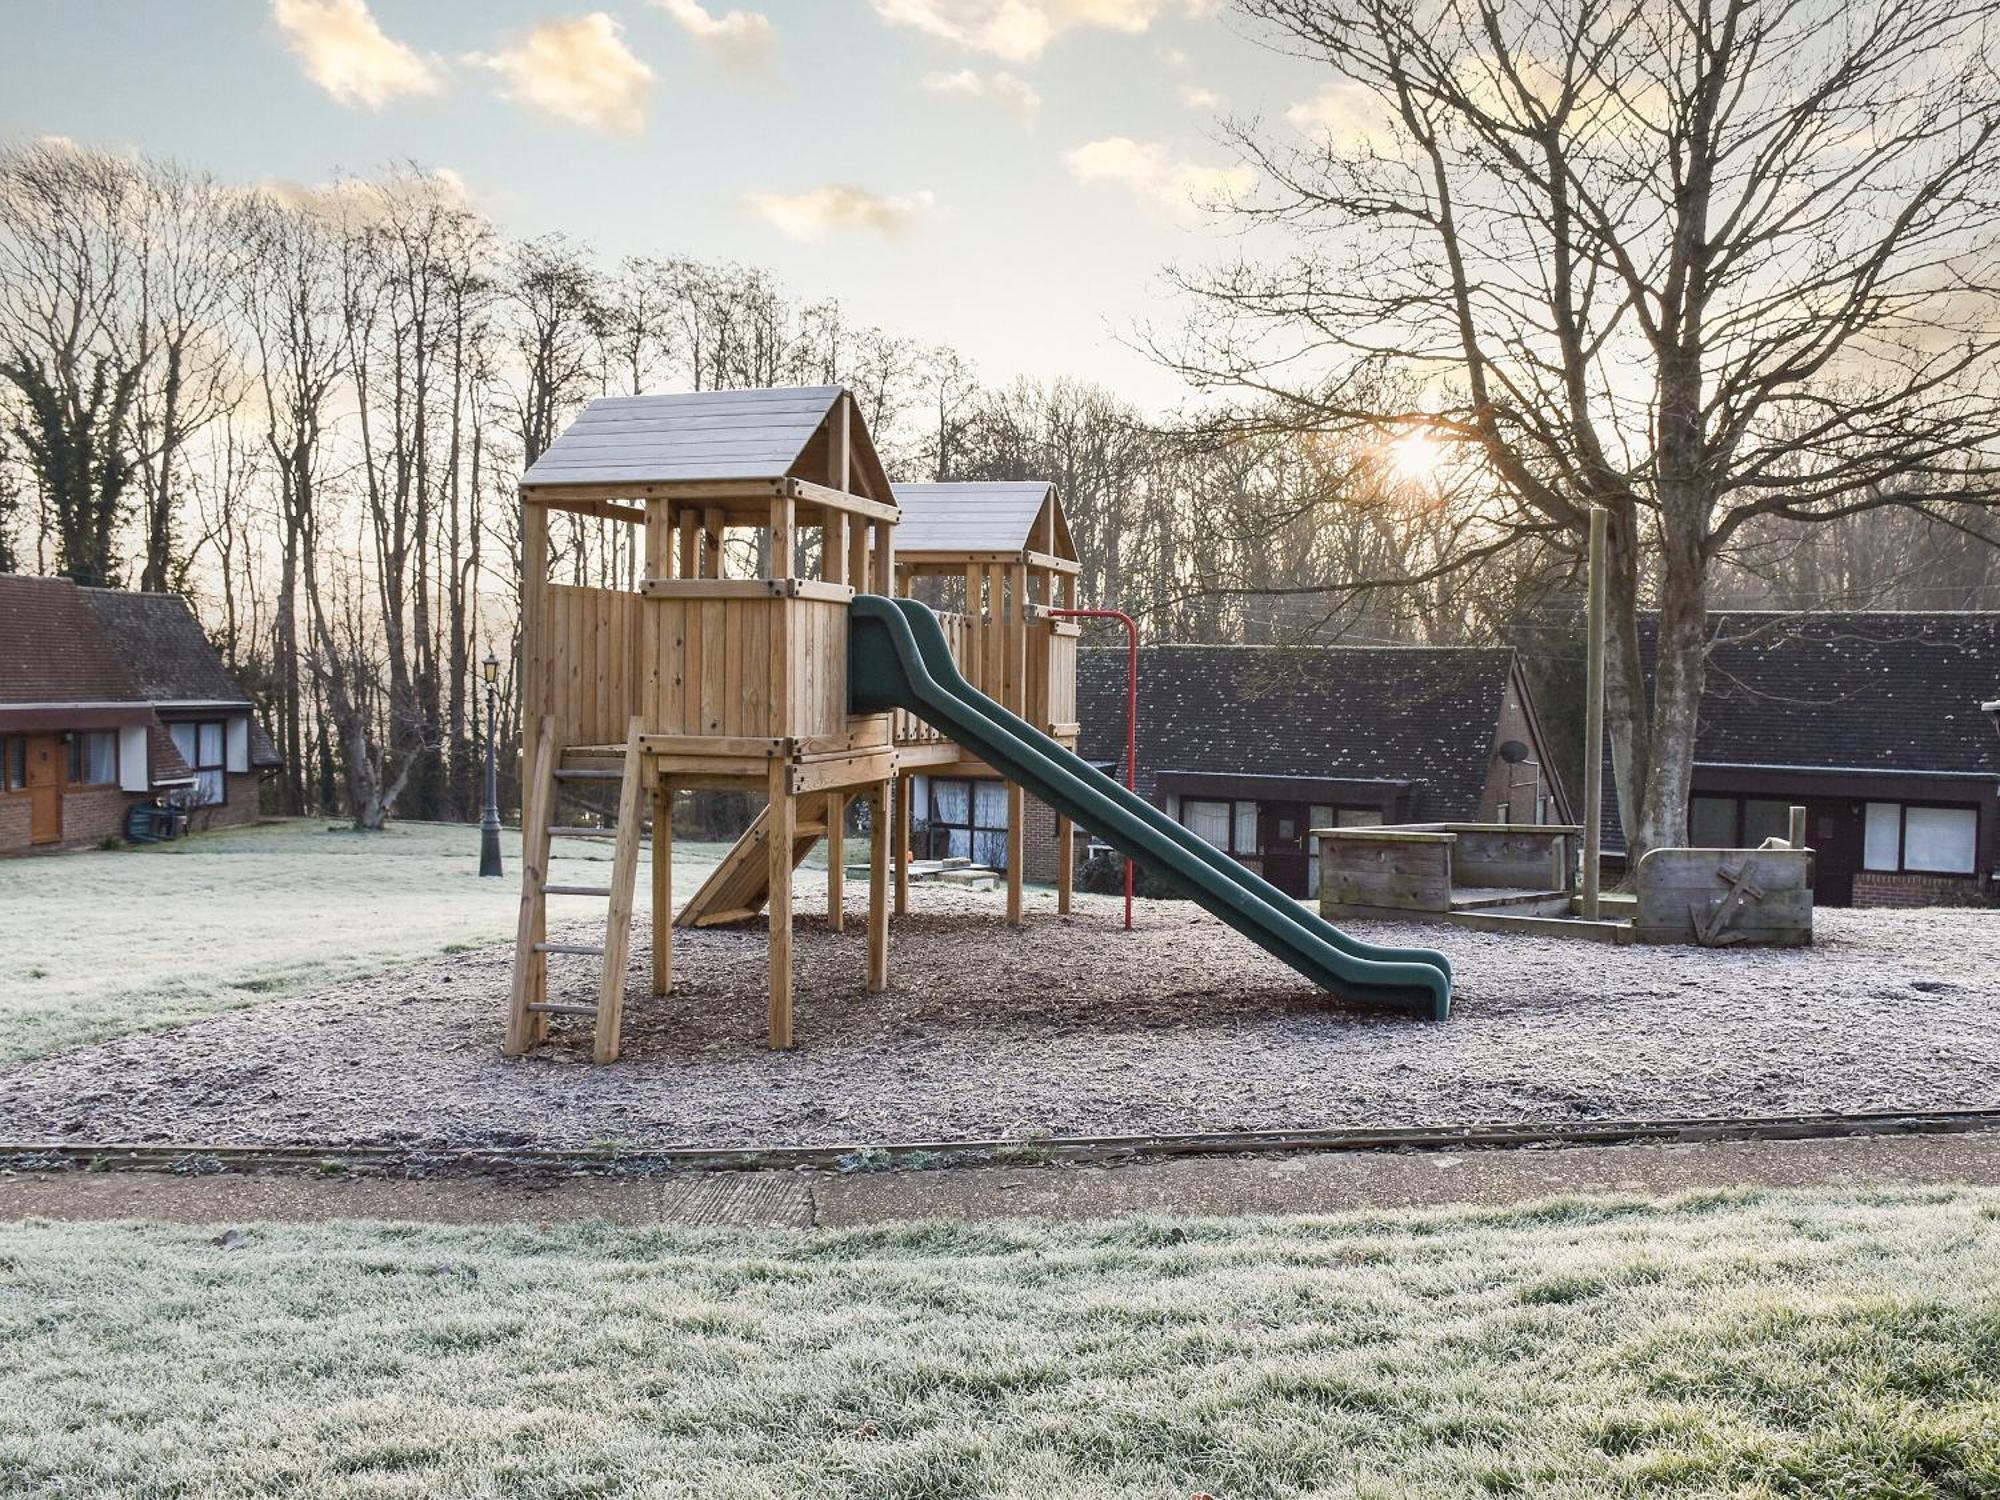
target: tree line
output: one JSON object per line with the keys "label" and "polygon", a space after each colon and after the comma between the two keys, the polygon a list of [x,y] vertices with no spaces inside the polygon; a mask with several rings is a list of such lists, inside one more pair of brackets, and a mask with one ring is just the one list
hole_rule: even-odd
{"label": "tree line", "polygon": [[[1279,41],[1385,101],[1377,128],[1304,138],[1238,125],[1269,196],[1234,208],[1291,234],[1294,254],[1182,274],[1192,320],[1155,336],[1156,353],[1191,383],[1185,410],[1147,413],[1103,387],[1067,378],[989,383],[954,349],[849,319],[836,301],[803,299],[758,269],[660,253],[607,262],[566,236],[509,238],[449,176],[408,164],[310,189],[228,184],[183,164],[41,140],[0,150],[0,567],[185,594],[266,716],[285,758],[276,810],[462,819],[476,814],[483,737],[517,743],[518,474],[595,395],[841,382],[852,389],[895,478],[1052,479],[1063,493],[1083,563],[1081,596],[1133,610],[1154,640],[1518,644],[1561,700],[1581,668],[1579,535],[1592,505],[1612,511],[1612,736],[1624,815],[1637,847],[1671,837],[1685,793],[1709,608],[1991,607],[1999,601],[1989,474],[1999,410],[1982,224],[1997,146],[1982,53],[1939,82],[1897,75],[1925,25],[1967,25],[1971,0],[1920,0],[1810,50],[1822,86],[1795,99],[1768,76],[1791,10],[1658,13],[1625,0],[1538,0],[1501,21],[1466,0],[1432,0],[1421,25],[1407,7],[1243,0]],[[597,583],[635,576],[631,539],[564,517],[553,540],[556,576]],[[1638,671],[1637,618],[1659,611],[1662,669],[1650,690]],[[1905,128],[1860,146],[1855,122],[1886,107],[1893,79]],[[499,661],[497,722],[485,725],[480,660]]]}

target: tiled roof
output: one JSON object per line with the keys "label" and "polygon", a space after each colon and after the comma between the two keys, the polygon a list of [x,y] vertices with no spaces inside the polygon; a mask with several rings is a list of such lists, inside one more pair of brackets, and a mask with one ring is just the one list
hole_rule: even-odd
{"label": "tiled roof", "polygon": [[227,673],[187,603],[178,595],[86,588],[79,591],[129,665],[144,696],[155,703],[188,702],[247,704],[249,700]]}
{"label": "tiled roof", "polygon": [[0,703],[142,703],[145,695],[114,643],[84,600],[82,591],[66,579],[0,575]]}
{"label": "tiled roof", "polygon": [[[1695,757],[1698,764],[1937,773],[2000,773],[2000,737],[1979,705],[2000,693],[2000,612],[1960,613],[1857,612],[1811,615],[1742,611],[1712,615],[1711,640]],[[1623,848],[1607,751],[1605,836],[1607,848]],[[1654,620],[1641,620],[1641,652],[1650,682],[1655,638]]]}
{"label": "tiled roof", "polygon": [[1018,552],[1030,547],[1033,526],[1052,487],[1045,481],[1019,482],[957,482],[896,484],[893,493],[903,513],[895,532],[898,553],[945,552]]}
{"label": "tiled roof", "polygon": [[[1383,647],[1261,647],[1164,645],[1141,648],[1138,790],[1152,796],[1158,773],[1173,771],[1409,782],[1412,794],[1406,816],[1415,822],[1470,818],[1478,812],[1514,654],[1506,649]],[[1093,648],[1079,653],[1078,704],[1081,755],[1093,761],[1111,761],[1123,753],[1127,653]]]}

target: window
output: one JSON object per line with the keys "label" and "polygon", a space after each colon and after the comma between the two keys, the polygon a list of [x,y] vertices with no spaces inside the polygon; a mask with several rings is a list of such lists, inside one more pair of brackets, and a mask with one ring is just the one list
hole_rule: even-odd
{"label": "window", "polygon": [[1738,846],[1737,823],[1738,802],[1734,797],[1696,796],[1691,799],[1689,823],[1689,846],[1695,848],[1733,848]]}
{"label": "window", "polygon": [[1864,829],[1864,867],[1870,870],[1972,875],[1976,871],[1978,836],[1977,808],[1872,802],[1867,805]]}
{"label": "window", "polygon": [[74,786],[96,786],[116,783],[118,779],[118,737],[116,731],[85,731],[71,734],[69,745],[69,783]]}
{"label": "window", "polygon": [[1258,833],[1258,804],[1254,801],[1203,800],[1182,798],[1182,824],[1217,848],[1239,858],[1255,858],[1259,852]]}
{"label": "window", "polygon": [[17,791],[26,787],[26,741],[23,737],[0,739],[0,791]]}
{"label": "window", "polygon": [[1006,783],[995,780],[975,781],[933,778],[930,782],[931,821],[934,857],[963,858],[997,869],[1007,868],[1008,809]]}
{"label": "window", "polygon": [[220,720],[170,724],[169,730],[177,750],[196,775],[193,806],[221,806],[226,800],[225,749],[225,726]]}

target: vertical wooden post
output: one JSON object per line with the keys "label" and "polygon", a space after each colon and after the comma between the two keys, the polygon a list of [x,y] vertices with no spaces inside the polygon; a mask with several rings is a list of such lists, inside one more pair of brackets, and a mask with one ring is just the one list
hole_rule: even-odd
{"label": "vertical wooden post", "polygon": [[850,583],[859,592],[866,592],[869,588],[869,551],[870,527],[865,519],[856,516],[849,524],[849,552],[847,570]]}
{"label": "vertical wooden post", "polygon": [[824,809],[826,831],[828,904],[827,917],[830,929],[835,933],[844,932],[844,876],[845,872],[844,827],[847,798],[845,792],[835,791],[826,794]]}
{"label": "vertical wooden post", "polygon": [[890,783],[885,780],[875,784],[870,793],[870,874],[869,886],[867,990],[872,993],[880,993],[888,988],[888,940],[889,918],[888,859],[890,837]]}
{"label": "vertical wooden post", "polygon": [[646,786],[656,773],[656,763],[642,750],[643,719],[635,715],[628,720],[618,814],[618,829],[610,881],[609,909],[603,949],[596,1025],[593,1040],[593,1061],[604,1065],[616,1060],[620,1050],[623,1006],[638,853],[642,838],[640,826],[647,803]]}
{"label": "vertical wooden post", "polygon": [[1807,847],[1807,809],[1802,806],[1791,806],[1788,811],[1788,840],[1792,848],[1801,850]]}
{"label": "vertical wooden post", "polygon": [[789,786],[790,763],[786,757],[773,755],[768,762],[767,865],[769,924],[769,1046],[787,1050],[793,1045],[792,904],[792,854],[796,833],[796,803]]}
{"label": "vertical wooden post", "polygon": [[544,940],[550,815],[549,799],[554,777],[554,717],[543,713],[538,722],[532,757],[524,757],[522,837],[522,881],[510,1001],[503,1051],[508,1056],[521,1056],[536,1042],[544,1030],[543,1017],[528,1007],[545,999],[546,958],[535,946]]}
{"label": "vertical wooden post", "polygon": [[[846,513],[830,509],[826,510],[822,531],[821,561],[823,580],[830,583],[849,583],[847,568],[848,556],[848,518]],[[855,586],[859,592],[860,582],[855,580]]]}
{"label": "vertical wooden post", "polygon": [[691,505],[681,508],[679,516],[679,577],[686,579],[698,577],[700,573],[700,523],[698,514]]}
{"label": "vertical wooden post", "polygon": [[[548,512],[543,506],[523,500],[521,512],[521,541],[522,563],[521,600],[522,623],[519,696],[523,729],[552,708],[549,698],[547,623],[549,550]],[[527,776],[528,745],[523,744],[521,774]]]}
{"label": "vertical wooden post", "polygon": [[1058,913],[1065,915],[1071,913],[1074,870],[1074,825],[1068,817],[1058,816],[1056,823],[1057,851]]}
{"label": "vertical wooden post", "polygon": [[[1016,715],[1025,716],[1027,704],[1028,569],[1025,562],[1016,562],[1008,568],[1005,632],[1007,663],[1005,706]],[[1007,921],[1017,927],[1023,923],[1023,888],[1025,880],[1025,793],[1017,783],[1008,783],[1008,860]]]}
{"label": "vertical wooden post", "polygon": [[671,784],[657,774],[657,765],[651,783],[651,809],[653,825],[652,862],[652,989],[654,996],[664,996],[672,990],[672,921],[673,917],[672,846],[673,790]]}
{"label": "vertical wooden post", "polygon": [[1600,915],[1601,847],[1603,786],[1605,579],[1605,559],[1607,512],[1601,507],[1592,507],[1589,518],[1586,725],[1582,890],[1582,917],[1596,921]]}
{"label": "vertical wooden post", "polygon": [[704,564],[704,576],[719,579],[726,575],[724,552],[724,517],[721,509],[712,507],[704,511],[703,524],[706,535],[706,546]]}
{"label": "vertical wooden post", "polygon": [[646,501],[645,546],[644,577],[661,578],[669,575],[672,555],[672,539],[668,519],[668,506],[665,500],[656,498]]}
{"label": "vertical wooden post", "polygon": [[894,827],[895,879],[894,910],[897,917],[906,915],[909,908],[909,874],[912,803],[912,782],[908,773],[898,773],[895,784],[895,823]]}
{"label": "vertical wooden post", "polygon": [[873,591],[885,597],[893,597],[896,591],[895,573],[896,569],[893,524],[887,521],[877,521],[874,525],[874,566]]}

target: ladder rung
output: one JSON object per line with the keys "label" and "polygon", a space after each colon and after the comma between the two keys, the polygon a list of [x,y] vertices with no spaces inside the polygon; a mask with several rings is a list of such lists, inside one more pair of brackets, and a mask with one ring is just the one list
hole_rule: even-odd
{"label": "ladder rung", "polygon": [[546,884],[541,888],[546,895],[610,897],[611,891],[609,886],[601,886],[554,884]]}
{"label": "ladder rung", "polygon": [[559,769],[554,773],[556,780],[595,781],[623,781],[623,770],[578,768],[579,769]]}
{"label": "ladder rung", "polygon": [[591,1004],[564,1002],[531,1002],[528,1007],[529,1012],[548,1015],[585,1015],[595,1017],[598,1013],[598,1006]]}
{"label": "ladder rung", "polygon": [[[549,827],[547,831],[550,836],[615,839],[618,835],[618,829],[583,825],[573,826],[558,825]],[[641,825],[639,831],[643,834],[650,833],[650,825]]]}
{"label": "ladder rung", "polygon": [[600,945],[572,944],[538,942],[532,945],[535,952],[553,954],[603,956],[604,948]]}

